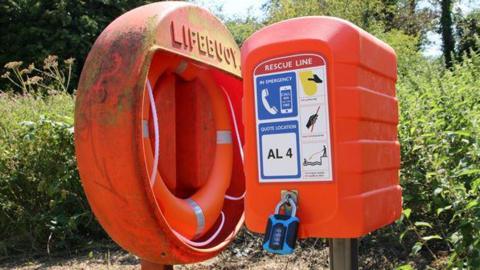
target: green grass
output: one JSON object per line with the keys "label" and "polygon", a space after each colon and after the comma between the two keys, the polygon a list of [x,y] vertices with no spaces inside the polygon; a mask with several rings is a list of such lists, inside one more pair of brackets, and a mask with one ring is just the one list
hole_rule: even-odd
{"label": "green grass", "polygon": [[0,94],[0,170],[0,254],[46,252],[68,249],[104,235],[94,218],[84,196],[76,166],[73,139],[73,119],[74,99],[71,95],[60,93],[45,96]]}

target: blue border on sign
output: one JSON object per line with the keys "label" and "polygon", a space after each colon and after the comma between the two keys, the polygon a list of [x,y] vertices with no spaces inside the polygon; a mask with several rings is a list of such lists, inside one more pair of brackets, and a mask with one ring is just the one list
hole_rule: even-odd
{"label": "blue border on sign", "polygon": [[[300,154],[299,131],[299,124],[297,120],[293,121],[279,122],[274,122],[259,124],[257,128],[258,128],[258,136],[260,157],[261,179],[295,179],[301,177],[301,169]],[[286,133],[294,133],[296,137],[297,155],[297,174],[295,175],[268,176],[264,176],[263,156],[262,137],[263,135],[276,134],[284,134]],[[262,127],[275,126],[279,125],[294,125],[297,127],[293,129],[288,129],[280,131],[275,130],[273,131],[269,131],[262,133]]]}

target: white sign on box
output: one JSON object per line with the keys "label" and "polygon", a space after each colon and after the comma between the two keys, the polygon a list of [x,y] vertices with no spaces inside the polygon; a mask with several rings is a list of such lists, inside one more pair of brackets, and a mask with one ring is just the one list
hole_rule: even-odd
{"label": "white sign on box", "polygon": [[315,54],[299,54],[269,60],[257,65],[254,72],[254,80],[257,134],[258,140],[257,148],[259,172],[259,181],[264,183],[287,182],[332,181],[332,165],[328,101],[327,72],[326,73],[327,64],[322,56]]}

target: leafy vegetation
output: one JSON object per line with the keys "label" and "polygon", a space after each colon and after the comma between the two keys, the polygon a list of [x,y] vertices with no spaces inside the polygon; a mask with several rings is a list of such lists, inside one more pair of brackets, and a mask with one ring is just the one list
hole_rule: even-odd
{"label": "leafy vegetation", "polygon": [[[367,237],[373,243],[387,243],[399,251],[403,261],[409,262],[398,269],[412,269],[414,259],[421,257],[430,261],[445,260],[441,268],[480,269],[480,91],[480,71],[478,10],[464,16],[456,12],[453,17],[453,33],[447,33],[448,39],[454,34],[454,47],[449,49],[453,55],[446,69],[445,60],[425,58],[420,52],[427,32],[441,29],[440,12],[426,8],[419,8],[416,0],[335,1],[325,0],[320,1],[306,0],[297,1],[271,0],[264,5],[265,18],[223,18],[239,44],[260,27],[289,18],[307,15],[326,15],[337,16],[353,21],[394,47],[397,53],[399,78],[397,92],[400,105],[400,119],[399,134],[402,150],[401,182],[404,192],[404,213],[397,223]],[[110,2],[83,1],[75,4],[70,2],[48,8],[57,18],[72,8],[80,7],[79,11],[64,19],[81,27],[82,13],[89,14],[88,27],[78,32],[62,32],[66,39],[79,41],[79,46],[65,46],[65,39],[44,40],[51,50],[33,49],[27,46],[11,56],[25,61],[36,60],[38,67],[13,61],[5,65],[6,72],[2,80],[6,90],[0,96],[0,254],[54,251],[104,239],[105,235],[91,213],[83,193],[76,168],[73,144],[73,108],[74,100],[72,79],[79,74],[72,59],[61,61],[49,55],[40,66],[39,59],[54,49],[66,58],[72,55],[84,56],[95,36],[115,16],[131,6],[145,1],[119,1],[121,8],[109,8]],[[0,4],[0,10],[7,9],[7,14],[23,14],[29,10],[30,0]],[[38,0],[31,8],[45,11],[48,5]],[[85,9],[98,6],[110,10],[105,13]],[[24,30],[18,40],[26,39],[30,30]],[[0,47],[2,56],[10,48]],[[18,27],[29,28],[21,22]],[[0,26],[6,24],[2,16]],[[46,27],[43,21],[38,27]]]}
{"label": "leafy vegetation", "polygon": [[[53,67],[59,67],[56,58],[51,56],[45,60],[49,66],[36,72],[40,75],[38,82],[48,81],[47,85],[29,82],[24,71],[20,76],[22,68],[20,62],[10,63],[12,72],[17,80],[11,82],[13,86],[21,88],[26,92],[22,95],[10,93],[0,93],[0,254],[7,255],[11,253],[26,252],[30,253],[58,251],[105,236],[92,215],[81,186],[77,170],[73,142],[73,121],[74,97],[66,92],[67,87],[64,83],[69,80],[61,75],[65,72]],[[66,74],[72,65],[67,64]],[[51,75],[58,72],[58,76]],[[42,91],[48,89],[48,93]]]}
{"label": "leafy vegetation", "polygon": [[450,262],[461,269],[469,267],[475,269],[480,269],[480,99],[478,74],[480,74],[480,57],[473,54],[471,58],[465,58],[462,64],[455,65],[451,71],[446,71],[437,65],[429,65],[422,70],[416,69],[412,70],[405,75],[398,86],[398,93],[401,106],[400,137],[402,148],[402,184],[404,191],[404,217],[402,225],[405,230],[400,236],[401,241],[406,234],[413,234],[416,241],[412,249],[413,254],[425,248],[435,257],[434,249],[444,249],[452,252]]}
{"label": "leafy vegetation", "polygon": [[471,51],[480,52],[480,10],[476,10],[465,16],[456,16],[457,25],[456,27],[457,29],[456,33],[458,41],[458,56],[462,56],[465,54],[470,54]]}
{"label": "leafy vegetation", "polygon": [[[63,59],[73,57],[80,62],[73,75],[78,75],[81,70],[85,58],[96,38],[105,27],[117,17],[129,10],[144,4],[154,2],[150,0],[118,0],[108,1],[90,0],[82,1],[60,0],[43,1],[33,0],[9,0],[0,2],[0,53],[0,65],[20,59],[28,63],[32,62],[38,64],[50,54],[57,54]],[[72,80],[76,82],[77,76],[73,76]]]}

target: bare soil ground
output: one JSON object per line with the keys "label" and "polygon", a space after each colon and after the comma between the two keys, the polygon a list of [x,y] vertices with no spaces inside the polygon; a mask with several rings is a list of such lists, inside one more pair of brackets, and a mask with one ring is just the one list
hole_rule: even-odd
{"label": "bare soil ground", "polygon": [[[266,253],[261,250],[261,237],[242,230],[232,244],[218,256],[210,260],[195,264],[174,266],[178,270],[198,270],[223,269],[227,270],[242,269],[276,270],[285,269],[328,269],[328,247],[325,241],[320,239],[310,239],[299,241],[294,254],[285,256],[277,256]],[[20,257],[0,259],[0,269],[12,269],[25,270],[42,269],[59,270],[122,269],[128,270],[133,269],[140,269],[140,263],[137,257],[126,252],[111,243],[111,245],[84,251],[73,254],[67,254],[53,255],[49,257],[42,256],[38,257]],[[367,236],[361,240],[359,251],[360,269],[394,269],[401,265],[409,264],[416,269],[445,269],[445,259],[430,260],[421,255],[413,258],[410,257],[397,247],[376,237]]]}

